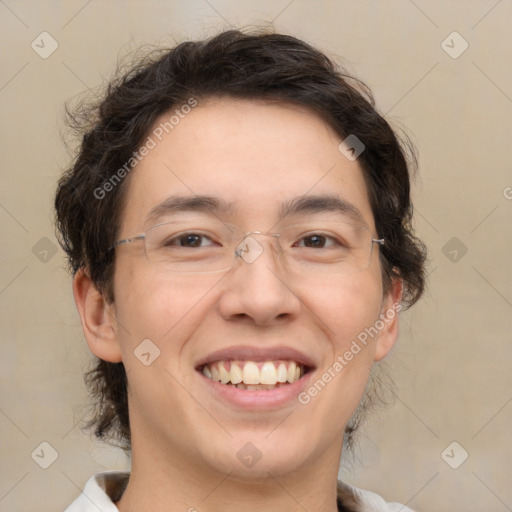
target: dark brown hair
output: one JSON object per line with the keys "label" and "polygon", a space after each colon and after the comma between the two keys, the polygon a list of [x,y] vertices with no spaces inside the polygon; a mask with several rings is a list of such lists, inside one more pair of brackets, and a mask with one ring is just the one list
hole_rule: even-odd
{"label": "dark brown hair", "polygon": [[[82,140],[73,163],[60,179],[55,199],[57,236],[68,257],[71,273],[83,268],[109,303],[115,300],[113,288],[114,251],[108,251],[117,238],[129,176],[114,186],[105,200],[96,193],[132,158],[152,129],[159,116],[185,104],[192,98],[199,101],[215,96],[276,101],[304,106],[317,113],[343,138],[354,134],[366,147],[358,159],[363,170],[378,236],[387,239],[380,252],[384,293],[389,291],[393,276],[401,276],[404,284],[403,305],[408,307],[415,303],[424,291],[426,248],[413,233],[410,194],[410,167],[416,164],[413,148],[406,136],[401,141],[385,119],[376,111],[370,90],[361,82],[347,74],[324,54],[293,36],[266,32],[246,33],[229,29],[205,41],[185,42],[173,48],[152,52],[109,84],[101,100],[83,104],[69,113],[68,122]],[[110,363],[98,359],[94,368],[86,374],[86,381],[94,400],[94,413],[87,426],[94,426],[97,438],[116,440],[126,449],[131,448],[127,398],[126,373],[122,363]],[[379,394],[374,388],[365,398],[346,431],[349,442],[363,415]]]}

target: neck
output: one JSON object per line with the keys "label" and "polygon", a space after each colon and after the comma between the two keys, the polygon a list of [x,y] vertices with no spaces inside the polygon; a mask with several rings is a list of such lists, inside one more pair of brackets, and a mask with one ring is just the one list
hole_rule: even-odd
{"label": "neck", "polygon": [[138,512],[149,510],[156,512],[186,511],[191,512],[239,512],[242,506],[245,512],[254,512],[264,510],[277,510],[284,512],[337,512],[336,495],[337,475],[341,450],[329,450],[319,459],[288,472],[254,466],[254,474],[239,474],[236,469],[223,473],[207,465],[201,460],[194,460],[190,455],[175,451],[171,454],[156,449],[148,443],[144,443],[144,447],[140,446],[132,439],[132,468],[129,482],[123,496],[116,504],[120,512]]}

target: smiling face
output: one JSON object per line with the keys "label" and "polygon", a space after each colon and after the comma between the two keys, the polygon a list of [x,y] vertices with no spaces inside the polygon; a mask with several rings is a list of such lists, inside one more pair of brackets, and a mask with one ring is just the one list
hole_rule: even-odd
{"label": "smiling face", "polygon": [[[368,264],[356,272],[298,272],[292,263],[304,257],[295,250],[331,251],[333,239],[315,236],[299,240],[309,247],[291,247],[288,238],[255,234],[250,239],[258,254],[253,260],[238,258],[230,270],[199,274],[171,271],[156,257],[148,258],[143,240],[117,246],[114,280],[115,301],[101,319],[91,320],[103,325],[93,333],[83,322],[89,344],[95,355],[109,361],[123,361],[127,372],[133,457],[134,464],[187,468],[192,471],[252,478],[325,468],[337,471],[344,430],[364,391],[373,362],[386,356],[397,336],[397,318],[389,322],[337,371],[333,367],[362,331],[369,328],[399,300],[400,285],[394,285],[392,295],[384,297],[377,245],[368,238]],[[230,99],[202,101],[152,149],[131,173],[119,235],[123,239],[148,230],[154,224],[171,221],[203,229],[210,238],[187,238],[198,250],[215,251],[220,247],[216,229],[228,222],[246,232],[290,232],[289,226],[303,225],[316,230],[335,221],[354,223],[357,214],[376,239],[377,235],[362,171],[357,161],[350,161],[337,149],[342,139],[316,114],[296,106]],[[323,377],[325,386],[306,403],[297,398]],[[246,388],[262,381],[265,388]],[[277,241],[288,255],[284,261]]]}

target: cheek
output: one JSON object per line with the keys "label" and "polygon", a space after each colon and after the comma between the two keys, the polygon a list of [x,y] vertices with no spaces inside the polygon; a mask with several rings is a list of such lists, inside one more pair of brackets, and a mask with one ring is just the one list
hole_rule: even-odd
{"label": "cheek", "polygon": [[325,287],[313,288],[307,294],[308,304],[323,323],[325,331],[333,342],[333,347],[337,353],[344,351],[357,336],[367,328],[374,324],[379,317],[382,300],[382,286],[379,275],[373,272],[366,272],[353,275],[346,276],[339,280],[339,284],[331,284]]}
{"label": "cheek", "polygon": [[308,396],[303,396],[304,400],[310,400],[316,415],[326,418],[333,431],[337,433],[341,425],[345,425],[357,407],[365,390],[373,363],[375,346],[374,338],[366,334],[379,318],[382,296],[382,287],[378,277],[370,273],[345,278],[343,285],[332,287],[329,292],[316,290],[315,294],[308,295],[311,307],[316,302],[315,315],[320,318],[329,344],[321,373],[306,392]]}
{"label": "cheek", "polygon": [[135,269],[129,268],[120,268],[117,277],[115,290],[116,296],[120,298],[116,305],[117,320],[120,327],[119,333],[123,340],[126,351],[133,350],[143,339],[150,339],[158,346],[161,351],[176,351],[188,337],[198,325],[198,317],[207,306],[208,296],[205,297],[205,284],[199,279],[193,279],[174,274],[170,276],[157,276],[148,269],[142,268]]}

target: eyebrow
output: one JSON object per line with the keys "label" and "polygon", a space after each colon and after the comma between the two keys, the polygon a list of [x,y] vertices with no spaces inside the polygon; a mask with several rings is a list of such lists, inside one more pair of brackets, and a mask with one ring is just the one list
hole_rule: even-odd
{"label": "eyebrow", "polygon": [[[321,194],[323,195],[302,195],[281,203],[279,211],[279,217],[284,218],[295,215],[300,215],[329,212],[341,214],[362,225],[368,226],[361,212],[355,205],[336,195]],[[216,196],[207,195],[179,196],[175,195],[168,198],[151,209],[146,219],[146,223],[155,223],[165,215],[184,212],[198,212],[217,215],[232,215],[236,209],[234,204]]]}
{"label": "eyebrow", "polygon": [[344,199],[336,195],[303,195],[295,198],[282,204],[280,210],[280,217],[284,218],[292,215],[320,213],[330,212],[335,213],[340,213],[354,221],[362,225],[367,226],[367,224],[362,213],[356,206]]}
{"label": "eyebrow", "polygon": [[171,196],[160,203],[153,208],[151,210],[146,218],[147,223],[157,222],[163,216],[174,213],[189,212],[198,212],[212,214],[231,214],[233,211],[233,204],[228,202],[221,198],[214,196],[203,195],[185,196],[176,196]]}

